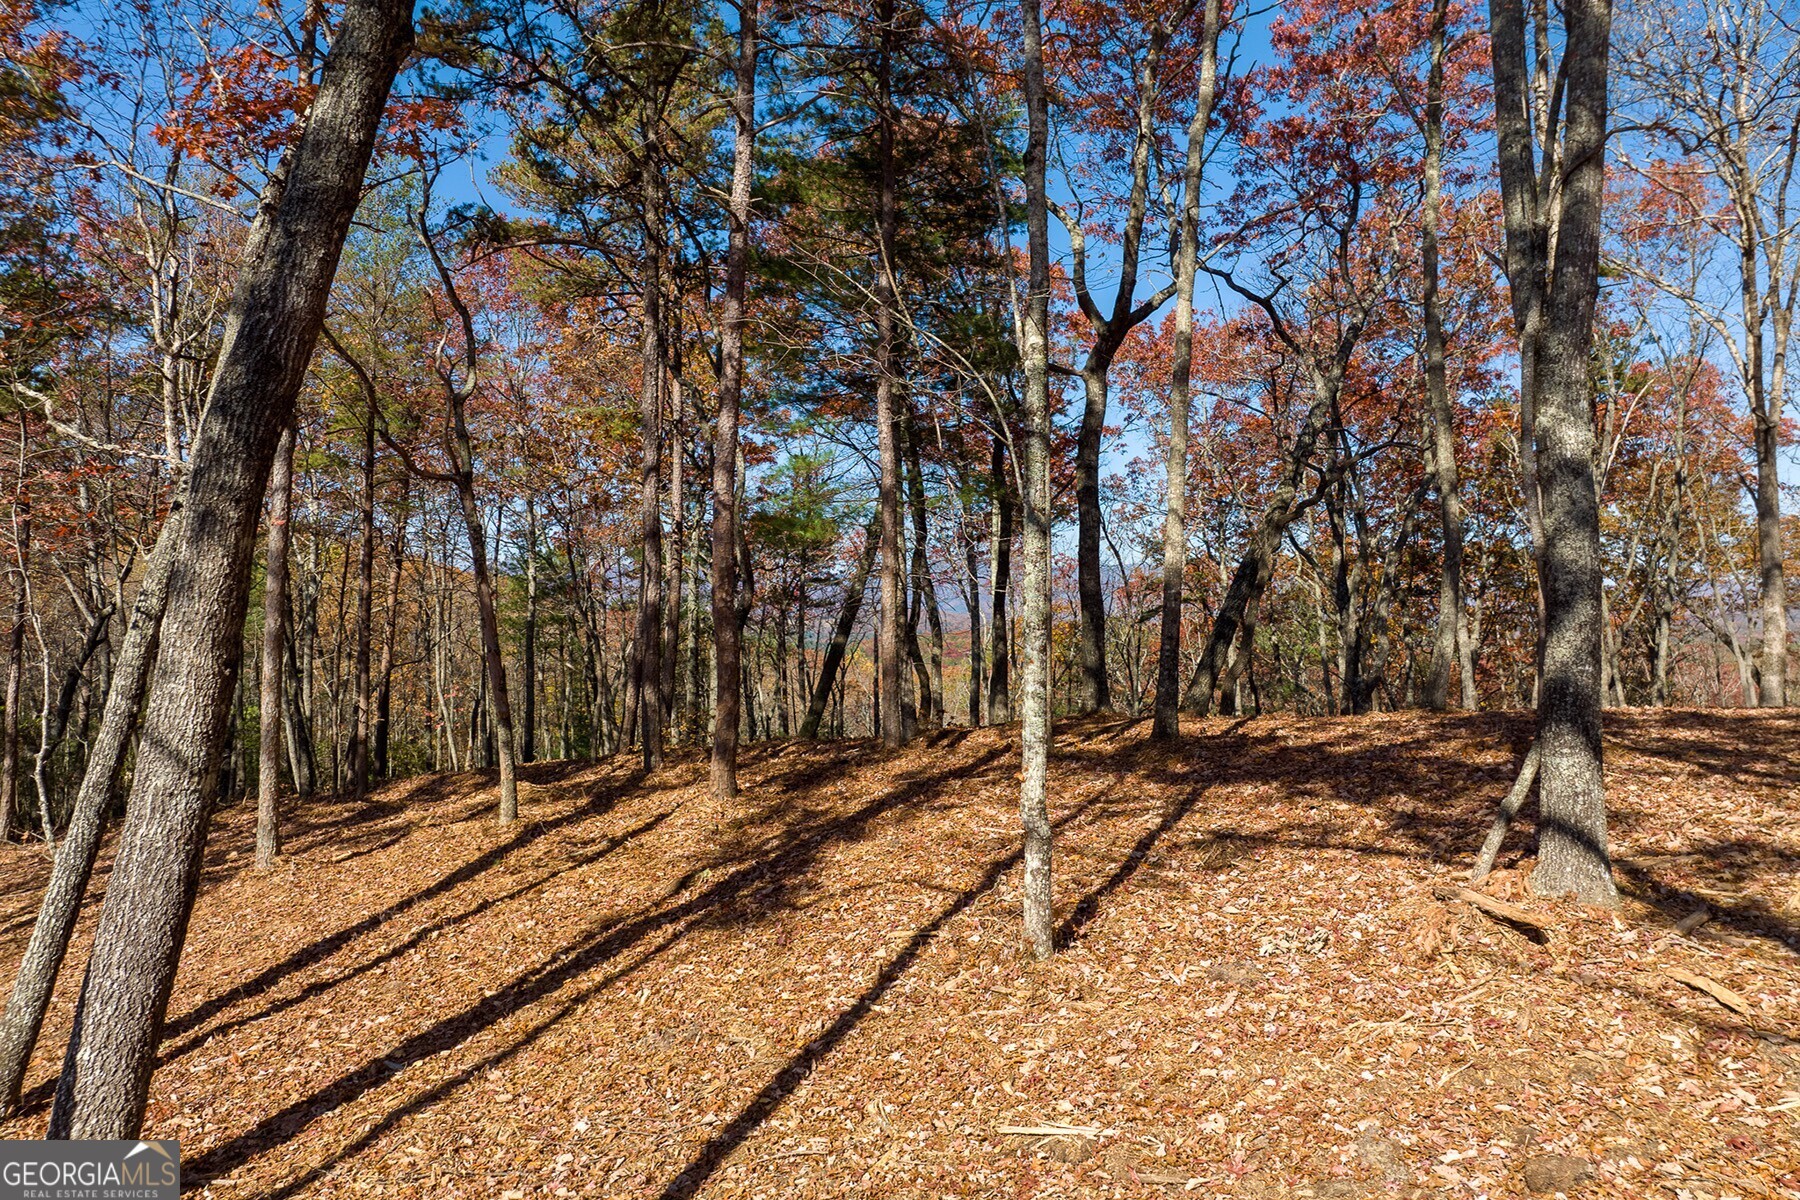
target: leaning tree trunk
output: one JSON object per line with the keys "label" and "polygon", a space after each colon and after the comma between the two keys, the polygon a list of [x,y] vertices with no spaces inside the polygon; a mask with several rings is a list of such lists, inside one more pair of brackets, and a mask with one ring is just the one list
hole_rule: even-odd
{"label": "leaning tree trunk", "polygon": [[724,305],[720,328],[720,380],[718,412],[715,421],[712,471],[711,606],[715,652],[715,708],[710,765],[711,795],[720,807],[737,797],[737,754],[741,713],[741,627],[737,607],[736,547],[738,542],[737,463],[740,453],[738,427],[743,375],[743,334],[749,258],[749,224],[754,177],[756,72],[759,0],[748,0],[739,6],[739,40],[733,103],[733,171],[728,203],[729,224]]}
{"label": "leaning tree trunk", "polygon": [[265,590],[259,714],[259,762],[256,860],[258,867],[271,868],[280,852],[279,807],[283,680],[284,626],[287,609],[289,543],[295,427],[291,421],[282,431],[273,466],[270,483],[271,498],[266,546]]}
{"label": "leaning tree trunk", "polygon": [[182,500],[179,489],[147,562],[104,704],[101,722],[39,910],[0,1028],[0,1115],[11,1116],[17,1109],[24,1076],[41,1028],[94,865],[156,649],[181,518]]}
{"label": "leaning tree trunk", "polygon": [[345,7],[278,202],[263,206],[226,324],[209,397],[188,465],[188,510],[174,545],[168,597],[128,808],[51,1119],[51,1136],[91,1139],[133,1138],[141,1128],[157,1043],[194,901],[239,662],[256,526],[280,431],[288,422],[314,348],[349,223],[355,211],[390,87],[412,41],[411,0],[352,0]]}
{"label": "leaning tree trunk", "polygon": [[1022,648],[1021,813],[1023,832],[1023,938],[1030,953],[1041,961],[1054,953],[1052,894],[1052,829],[1047,810],[1047,757],[1052,734],[1049,712],[1051,500],[1049,470],[1051,417],[1048,386],[1049,288],[1046,175],[1048,121],[1039,0],[1021,0],[1024,29],[1024,86],[1028,128],[1025,156],[1029,271],[1020,353],[1025,379],[1023,413],[1023,504],[1025,521],[1022,596]]}
{"label": "leaning tree trunk", "polygon": [[816,681],[809,700],[808,710],[800,728],[800,737],[810,740],[816,738],[828,703],[835,687],[860,610],[878,547],[880,527],[872,523],[865,533],[865,543],[852,576],[846,587],[842,605]]}

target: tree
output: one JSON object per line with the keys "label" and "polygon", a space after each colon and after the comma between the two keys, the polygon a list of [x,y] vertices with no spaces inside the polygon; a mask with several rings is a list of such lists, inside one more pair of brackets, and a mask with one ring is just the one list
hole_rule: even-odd
{"label": "tree", "polygon": [[141,1126],[157,1041],[194,899],[237,674],[255,528],[281,428],[288,422],[322,323],[330,285],[370,158],[390,88],[412,41],[411,0],[352,0],[343,12],[301,135],[286,169],[265,190],[190,462],[187,516],[180,526],[128,813],[92,952],[51,1122],[52,1137],[133,1138]]}
{"label": "tree", "polygon": [[1023,934],[1028,952],[1041,961],[1053,955],[1052,830],[1047,807],[1048,754],[1052,735],[1049,688],[1051,663],[1050,559],[1051,525],[1050,495],[1049,312],[1050,288],[1046,168],[1048,121],[1041,14],[1038,0],[1022,0],[1024,104],[1028,126],[1024,164],[1029,267],[1019,352],[1024,377],[1021,496],[1024,510],[1023,579],[1021,590],[1021,811],[1023,830]]}
{"label": "tree", "polygon": [[[739,537],[737,503],[740,410],[744,372],[744,323],[750,247],[749,240],[756,133],[757,38],[760,0],[739,0],[738,54],[734,67],[732,171],[728,204],[729,225],[724,310],[721,317],[719,401],[714,430],[712,496],[713,504],[711,600],[715,663],[715,707],[710,772],[713,801],[721,807],[737,797],[736,761],[741,713],[741,632],[737,620],[736,545]],[[809,710],[808,725],[815,734],[819,718]]]}
{"label": "tree", "polygon": [[1186,483],[1188,471],[1189,401],[1193,363],[1194,289],[1200,250],[1199,218],[1208,129],[1212,121],[1218,83],[1218,46],[1222,17],[1221,0],[1206,0],[1200,42],[1199,90],[1195,110],[1188,127],[1177,243],[1175,337],[1169,405],[1169,435],[1166,459],[1166,486],[1162,552],[1162,584],[1155,702],[1152,737],[1169,740],[1177,736],[1181,682],[1180,652],[1182,607],[1187,571]]}
{"label": "tree", "polygon": [[[1765,706],[1787,705],[1788,595],[1782,541],[1780,457],[1790,344],[1800,287],[1800,207],[1793,189],[1800,165],[1800,92],[1793,86],[1800,55],[1794,12],[1781,0],[1709,0],[1699,5],[1646,6],[1633,12],[1620,59],[1626,82],[1636,86],[1652,149],[1672,143],[1682,160],[1673,171],[1659,161],[1637,164],[1640,177],[1667,197],[1685,223],[1710,232],[1724,244],[1730,259],[1716,294],[1707,275],[1647,273],[1643,262],[1624,256],[1620,264],[1679,298],[1707,323],[1730,356],[1751,414],[1756,477],[1751,492],[1755,512],[1762,637],[1758,699]],[[1692,186],[1698,173],[1724,194],[1720,205],[1712,188]]]}
{"label": "tree", "polygon": [[[1535,9],[1529,23],[1522,0],[1490,0],[1490,23],[1505,240],[1504,258],[1521,361],[1521,441],[1536,452],[1526,480],[1541,512],[1542,540],[1538,555],[1543,611],[1536,748],[1539,795],[1539,859],[1530,883],[1540,895],[1570,895],[1587,904],[1617,905],[1608,849],[1601,744],[1601,573],[1590,362],[1598,281],[1608,111],[1607,76],[1612,14],[1610,0],[1575,0],[1563,9],[1560,62],[1550,60],[1554,33],[1548,13]],[[1544,80],[1560,79],[1561,108],[1547,105]]]}

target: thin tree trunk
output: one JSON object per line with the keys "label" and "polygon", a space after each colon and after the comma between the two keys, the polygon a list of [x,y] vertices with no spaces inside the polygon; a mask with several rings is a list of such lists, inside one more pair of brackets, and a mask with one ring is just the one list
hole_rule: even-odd
{"label": "thin tree trunk", "polygon": [[1029,274],[1020,356],[1025,379],[1023,500],[1025,515],[1022,648],[1021,815],[1023,831],[1023,936],[1030,953],[1041,961],[1053,954],[1052,831],[1047,808],[1047,760],[1052,734],[1049,709],[1051,500],[1049,470],[1051,416],[1048,385],[1049,277],[1046,177],[1048,119],[1039,0],[1021,0],[1024,22],[1024,89],[1028,131],[1025,155]]}
{"label": "thin tree trunk", "polygon": [[350,781],[353,798],[359,803],[367,797],[369,785],[370,737],[372,722],[371,656],[374,577],[376,480],[375,427],[377,419],[375,393],[372,388],[366,391],[368,406],[363,434],[362,483],[359,510],[359,554],[357,578],[353,680],[353,717],[350,733]]}
{"label": "thin tree trunk", "polygon": [[522,664],[523,717],[519,757],[521,762],[530,763],[536,760],[537,692],[536,649],[538,626],[538,602],[536,568],[538,533],[535,503],[527,496],[527,533],[525,551],[526,605],[523,629]]}
{"label": "thin tree trunk", "polygon": [[16,548],[17,560],[13,567],[15,600],[8,639],[8,665],[5,689],[4,744],[0,759],[0,841],[9,838],[16,820],[20,747],[19,715],[25,634],[29,614],[27,602],[31,516],[28,502],[15,502],[16,507],[24,511],[17,521]]}
{"label": "thin tree trunk", "polygon": [[1473,683],[1462,644],[1466,637],[1462,611],[1463,507],[1461,502],[1454,419],[1447,378],[1445,340],[1439,284],[1439,244],[1444,136],[1444,73],[1448,0],[1433,0],[1429,38],[1430,55],[1424,111],[1424,194],[1421,207],[1422,293],[1426,392],[1432,432],[1431,464],[1434,470],[1443,543],[1439,601],[1430,667],[1425,689],[1425,706],[1440,712],[1448,707],[1452,671],[1461,674],[1461,706],[1471,711],[1475,706]]}
{"label": "thin tree trunk", "polygon": [[641,368],[640,415],[642,458],[640,482],[641,547],[636,661],[634,671],[637,722],[644,768],[652,771],[662,766],[662,682],[663,586],[661,494],[662,464],[662,352],[661,281],[663,223],[660,173],[648,147],[640,170],[643,210],[641,222],[645,244],[642,269],[640,364]]}
{"label": "thin tree trunk", "polygon": [[879,524],[873,523],[865,532],[865,544],[844,594],[844,598],[821,667],[810,696],[807,713],[800,727],[799,737],[810,740],[818,737],[818,730],[844,660],[848,644],[856,624],[879,543]]}
{"label": "thin tree trunk", "polygon": [[21,963],[0,1029],[0,1116],[16,1113],[24,1076],[54,989],[91,875],[144,693],[145,683],[154,661],[181,521],[182,495],[178,484],[174,501],[146,565],[125,633],[85,772]]}
{"label": "thin tree trunk", "polygon": [[211,391],[189,462],[189,514],[182,521],[129,805],[52,1114],[51,1137],[134,1139],[141,1128],[158,1038],[196,893],[241,645],[255,530],[280,431],[288,422],[318,335],[348,225],[354,213],[390,86],[411,43],[411,0],[351,0],[343,11],[283,187],[275,183],[265,195],[218,353]]}
{"label": "thin tree trunk", "polygon": [[879,177],[876,212],[879,247],[875,286],[877,395],[875,415],[879,466],[880,573],[877,636],[881,699],[880,738],[889,748],[903,745],[910,733],[903,718],[903,599],[899,486],[900,467],[897,426],[895,306],[897,302],[894,255],[897,226],[894,115],[891,93],[895,0],[878,0],[877,103],[877,146]]}
{"label": "thin tree trunk", "polygon": [[739,7],[739,37],[733,103],[733,172],[727,208],[729,221],[724,304],[720,326],[720,380],[718,413],[715,419],[712,473],[711,598],[714,650],[714,715],[710,765],[711,794],[715,805],[722,807],[738,796],[736,767],[741,711],[741,622],[738,608],[737,547],[740,540],[737,503],[739,444],[738,428],[743,376],[743,334],[749,258],[749,225],[754,174],[757,43],[760,0],[743,0]]}
{"label": "thin tree trunk", "polygon": [[1005,449],[996,439],[992,457],[991,475],[995,505],[990,563],[990,587],[992,603],[990,669],[988,685],[988,721],[993,724],[1004,724],[1013,720],[1010,676],[1011,667],[1009,602],[1011,578],[1011,555],[1014,530],[1014,512],[1013,493],[1006,478]]}
{"label": "thin tree trunk", "polygon": [[282,747],[284,627],[287,603],[293,457],[297,430],[290,421],[280,435],[271,473],[265,579],[264,615],[259,710],[259,767],[255,862],[263,869],[272,867],[281,847],[278,804],[281,780],[280,762]]}
{"label": "thin tree trunk", "polygon": [[1170,399],[1170,428],[1166,462],[1166,503],[1163,536],[1163,563],[1157,675],[1151,738],[1162,741],[1177,737],[1181,687],[1180,666],[1181,619],[1187,566],[1186,492],[1194,313],[1193,301],[1198,259],[1200,193],[1203,182],[1206,134],[1214,105],[1217,77],[1217,47],[1221,17],[1221,0],[1207,0],[1202,28],[1199,92],[1195,113],[1189,125],[1176,270],[1175,338]]}

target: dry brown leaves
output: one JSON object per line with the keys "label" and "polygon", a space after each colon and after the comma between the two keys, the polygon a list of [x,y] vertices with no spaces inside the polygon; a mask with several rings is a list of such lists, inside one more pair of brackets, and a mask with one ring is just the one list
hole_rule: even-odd
{"label": "dry brown leaves", "polygon": [[[1800,1196],[1800,891],[1800,718],[1712,712],[1609,716],[1609,782],[1625,907],[1616,917],[1536,901],[1523,885],[1523,829],[1482,893],[1534,913],[1547,940],[1434,893],[1464,868],[1529,736],[1526,720],[1508,716],[1206,721],[1174,749],[1150,746],[1145,722],[1063,725],[1052,774],[1064,952],[1042,967],[1016,957],[1016,763],[1010,731],[946,732],[899,756],[860,745],[758,746],[746,756],[744,805],[722,822],[705,801],[703,765],[690,755],[646,782],[625,762],[528,768],[518,827],[494,826],[491,787],[473,776],[409,781],[368,803],[310,805],[283,867],[265,875],[250,867],[251,812],[222,814],[172,1010],[146,1132],[180,1139],[196,1194],[220,1197],[623,1197],[1524,1196],[1529,1182],[1585,1195],[1685,1200]],[[3,860],[7,967],[17,959],[45,870],[41,855],[14,847]],[[78,973],[69,972],[33,1070],[30,1108],[5,1135],[39,1136]]]}

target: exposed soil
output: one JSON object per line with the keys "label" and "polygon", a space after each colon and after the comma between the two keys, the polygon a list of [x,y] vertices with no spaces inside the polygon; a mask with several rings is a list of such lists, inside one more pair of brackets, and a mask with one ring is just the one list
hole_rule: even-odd
{"label": "exposed soil", "polygon": [[[1529,720],[1515,715],[1202,721],[1173,749],[1150,745],[1147,721],[1063,724],[1051,770],[1062,953],[1043,966],[1017,956],[1016,730],[948,731],[894,756],[863,743],[755,746],[746,753],[744,805],[721,821],[706,799],[704,763],[690,753],[647,781],[628,760],[528,767],[518,826],[493,823],[491,780],[469,775],[409,780],[363,805],[319,801],[295,815],[290,858],[269,874],[251,867],[252,811],[221,813],[153,1087],[146,1135],[180,1138],[191,1192],[218,1197],[650,1197],[1475,1196],[1792,1197],[1800,1184],[1800,716],[1717,711],[1608,714],[1609,789],[1624,908],[1617,916],[1531,899],[1521,881],[1530,828],[1516,832],[1485,892],[1528,908],[1547,936],[1433,894],[1466,865],[1528,741]],[[41,851],[13,846],[0,855],[0,963],[11,977],[47,867]],[[68,971],[31,1076],[28,1111],[0,1134],[40,1137],[79,973]],[[92,899],[71,961],[83,957],[98,904]],[[1684,934],[1675,924],[1705,905],[1711,918]]]}

